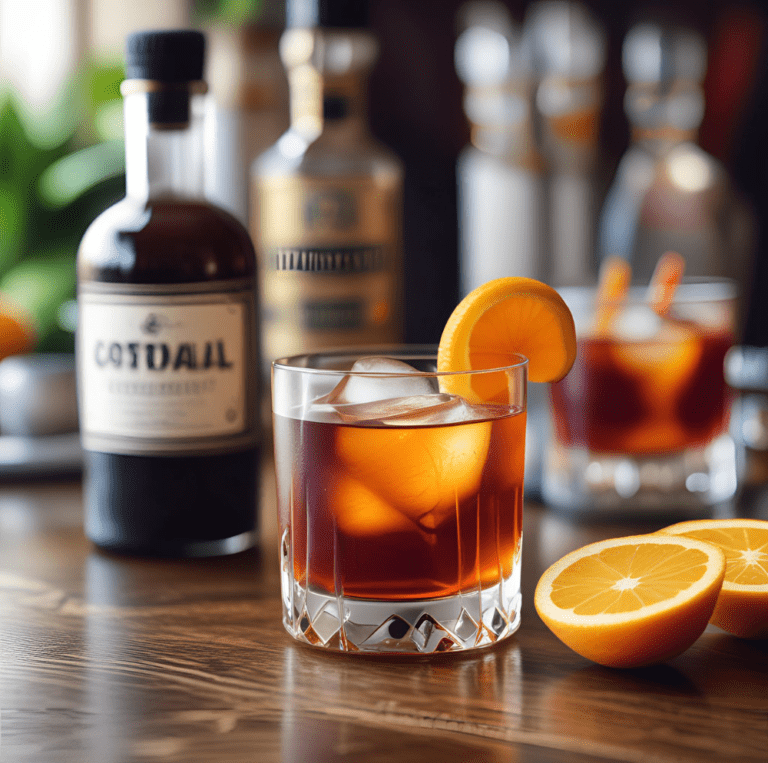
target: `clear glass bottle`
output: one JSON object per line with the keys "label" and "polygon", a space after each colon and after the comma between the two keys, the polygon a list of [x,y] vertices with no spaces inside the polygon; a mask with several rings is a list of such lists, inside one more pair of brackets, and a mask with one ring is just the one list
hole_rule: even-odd
{"label": "clear glass bottle", "polygon": [[122,87],[125,100],[126,198],[101,214],[86,231],[78,253],[78,309],[77,350],[80,423],[85,456],[85,527],[88,538],[101,547],[122,552],[176,556],[199,556],[236,552],[253,545],[256,539],[258,476],[258,349],[255,253],[246,230],[232,215],[204,201],[203,148],[204,36],[197,31],[140,32],[127,38],[127,78]]}
{"label": "clear glass bottle", "polygon": [[206,26],[208,49],[207,81],[210,88],[206,118],[211,126],[209,148],[206,152],[206,196],[214,203],[231,212],[247,227],[250,208],[248,198],[250,179],[250,166],[255,158],[273,144],[288,128],[288,91],[286,78],[278,50],[280,35],[284,25],[284,10],[282,0],[263,0],[253,12],[254,18],[250,22],[236,25],[229,21],[215,21]]}
{"label": "clear glass bottle", "polygon": [[546,245],[546,205],[543,162],[536,144],[533,120],[533,80],[527,53],[521,47],[520,35],[504,6],[497,2],[472,2],[464,10],[461,22],[463,29],[456,42],[454,59],[457,73],[465,85],[464,108],[470,124],[470,144],[463,149],[457,161],[460,293],[464,295],[487,281],[504,276],[518,276],[547,279]]}
{"label": "clear glass bottle", "polygon": [[550,263],[547,271],[551,282],[559,286],[592,283],[596,275],[595,238],[598,211],[597,182],[599,151],[598,141],[603,99],[603,73],[605,62],[606,38],[602,26],[586,7],[579,3],[563,0],[541,0],[528,7],[523,34],[531,49],[537,76],[536,102],[542,151],[547,165],[546,174]]}
{"label": "clear glass bottle", "polygon": [[[460,153],[456,166],[457,183],[459,242],[459,284],[462,297],[489,280],[509,276],[528,277],[546,281],[549,277],[549,264],[547,256],[547,213],[544,162],[537,145],[534,124],[534,83],[529,51],[523,47],[520,33],[510,17],[508,9],[500,2],[479,0],[464,7],[459,20],[462,30],[456,42],[454,56],[456,70],[465,87],[464,109],[470,124],[470,143]],[[530,499],[539,496],[546,404],[545,385],[530,384],[528,388],[528,425],[526,429],[526,496]]]}
{"label": "clear glass bottle", "polygon": [[734,189],[725,167],[696,144],[697,134],[704,112],[703,79],[706,67],[706,47],[704,39],[692,30],[643,23],[631,28],[623,44],[623,65],[628,84],[624,106],[632,128],[631,145],[622,158],[606,198],[600,218],[598,245],[600,258],[616,254],[630,261],[636,278],[647,283],[661,254],[668,249],[680,252],[686,259],[686,275],[732,277],[742,283],[749,258],[751,232],[750,215]]}
{"label": "clear glass bottle", "polygon": [[401,238],[402,172],[401,162],[370,135],[366,115],[366,78],[378,55],[376,38],[366,30],[367,2],[288,0],[286,11],[288,27],[280,40],[280,54],[288,74],[291,128],[272,147],[256,159],[252,168],[250,229],[259,256],[263,314],[262,335],[265,361],[326,347],[390,344],[403,340],[403,264]]}

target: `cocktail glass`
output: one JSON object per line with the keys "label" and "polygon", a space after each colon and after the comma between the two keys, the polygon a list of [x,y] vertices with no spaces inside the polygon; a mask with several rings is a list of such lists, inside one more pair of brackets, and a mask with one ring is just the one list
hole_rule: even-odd
{"label": "cocktail glass", "polygon": [[574,317],[578,340],[577,358],[568,376],[551,387],[552,434],[544,465],[543,492],[545,503],[570,512],[636,511],[705,513],[709,507],[732,498],[736,489],[735,445],[728,433],[731,397],[724,378],[724,358],[733,341],[736,290],[730,281],[685,281],[678,287],[670,309],[658,315],[646,301],[646,289],[634,288],[620,305],[597,305],[595,289],[569,288],[560,290]]}
{"label": "cocktail glass", "polygon": [[278,360],[273,365],[274,442],[278,500],[284,626],[296,639],[319,647],[350,652],[426,653],[462,650],[490,645],[512,634],[520,623],[520,566],[525,435],[527,360],[519,355],[514,366],[463,373],[436,373],[435,348],[398,348],[381,361],[382,350],[306,355]]}

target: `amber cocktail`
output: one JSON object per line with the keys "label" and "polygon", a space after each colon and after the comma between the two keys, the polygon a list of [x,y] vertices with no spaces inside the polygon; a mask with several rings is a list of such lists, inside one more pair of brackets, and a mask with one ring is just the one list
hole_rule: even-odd
{"label": "amber cocktail", "polygon": [[525,428],[526,360],[502,369],[455,374],[436,374],[434,357],[420,350],[402,350],[383,359],[357,354],[303,356],[276,361],[273,370],[274,437],[278,495],[284,622],[292,636],[318,646],[346,651],[419,653],[461,650],[491,644],[517,630],[520,614],[520,566]]}
{"label": "amber cocktail", "polygon": [[724,377],[724,358],[733,341],[733,289],[729,283],[685,283],[679,287],[672,307],[663,315],[656,314],[643,299],[643,291],[632,292],[629,299],[617,309],[608,327],[598,332],[595,327],[594,291],[562,289],[562,294],[575,317],[578,337],[577,359],[568,376],[551,387],[553,441],[547,458],[545,495],[549,503],[570,507],[654,506],[674,508],[707,504],[730,497],[735,487],[733,444],[728,436],[730,396]]}

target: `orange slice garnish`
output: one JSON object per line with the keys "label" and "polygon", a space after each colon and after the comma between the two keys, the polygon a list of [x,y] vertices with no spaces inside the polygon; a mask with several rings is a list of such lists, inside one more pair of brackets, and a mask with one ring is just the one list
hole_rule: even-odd
{"label": "orange slice garnish", "polygon": [[768,521],[755,519],[734,519],[697,520],[682,522],[663,529],[662,533],[680,535],[714,544],[724,552],[727,566],[724,581],[710,622],[715,625],[737,636],[748,638],[768,638]]}
{"label": "orange slice garnish", "polygon": [[600,269],[595,305],[595,333],[599,335],[608,334],[614,317],[626,296],[630,285],[631,277],[631,267],[627,261],[617,256],[611,256],[605,259]]}
{"label": "orange slice garnish", "polygon": [[613,539],[590,544],[567,555],[550,567],[541,577],[536,589],[534,601],[538,614],[557,637],[580,655],[606,666],[628,668],[657,663],[675,656],[693,644],[703,632],[714,610],[725,572],[725,554],[714,545],[682,536],[650,534]]}
{"label": "orange slice garnish", "polygon": [[519,363],[521,354],[528,359],[529,379],[534,382],[554,382],[565,376],[573,364],[576,353],[576,339],[572,315],[560,295],[551,287],[533,279],[518,277],[507,277],[491,281],[475,289],[461,301],[447,321],[440,340],[437,360],[438,372],[453,372],[499,368]]}
{"label": "orange slice garnish", "polygon": [[653,310],[660,315],[665,314],[671,306],[677,289],[682,279],[685,267],[685,259],[675,251],[668,251],[662,255],[657,264],[651,279],[648,292],[648,300]]}

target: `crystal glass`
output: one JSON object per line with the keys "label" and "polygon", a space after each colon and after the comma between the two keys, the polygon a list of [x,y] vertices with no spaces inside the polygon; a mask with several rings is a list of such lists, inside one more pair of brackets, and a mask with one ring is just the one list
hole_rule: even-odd
{"label": "crystal glass", "polygon": [[622,512],[705,513],[709,507],[732,498],[736,489],[736,453],[729,429],[731,395],[724,379],[724,358],[733,341],[736,290],[730,281],[688,280],[678,287],[670,310],[659,316],[646,301],[646,289],[631,289],[628,299],[620,305],[597,305],[594,288],[564,288],[560,292],[574,315],[578,340],[577,359],[567,378],[551,386],[552,431],[544,465],[543,493],[546,504],[570,512]]}
{"label": "crystal glass", "polygon": [[462,650],[490,645],[516,631],[520,621],[520,566],[525,438],[527,361],[521,355],[512,366],[486,371],[437,374],[434,348],[415,347],[386,352],[386,359],[369,360],[382,350],[296,356],[273,363],[274,442],[278,500],[284,625],[296,639],[319,647],[350,652],[426,653]]}

